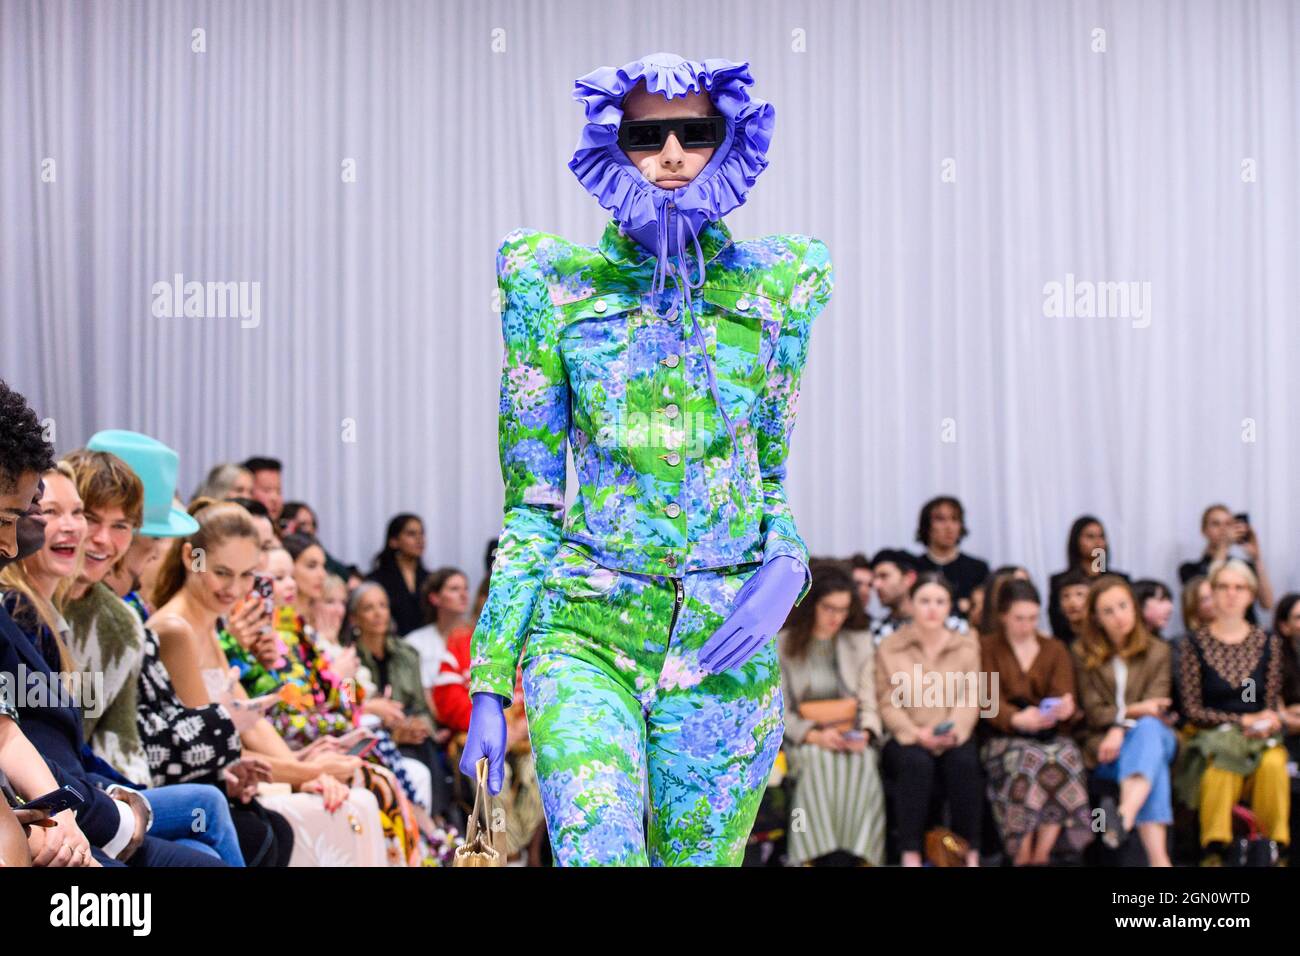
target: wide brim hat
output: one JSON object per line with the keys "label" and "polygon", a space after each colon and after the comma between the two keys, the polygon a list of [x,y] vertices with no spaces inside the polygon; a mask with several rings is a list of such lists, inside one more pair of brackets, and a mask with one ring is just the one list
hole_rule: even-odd
{"label": "wide brim hat", "polygon": [[174,450],[148,435],[125,430],[105,430],[95,434],[86,445],[89,450],[110,452],[124,461],[141,480],[144,490],[144,521],[137,533],[145,537],[166,538],[184,537],[198,530],[198,522],[184,510],[174,505],[177,485],[178,455]]}

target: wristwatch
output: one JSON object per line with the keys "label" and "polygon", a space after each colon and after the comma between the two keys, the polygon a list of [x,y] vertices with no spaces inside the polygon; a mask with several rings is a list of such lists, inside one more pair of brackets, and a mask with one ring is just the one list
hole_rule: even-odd
{"label": "wristwatch", "polygon": [[[139,791],[117,784],[113,784],[106,788],[106,793],[111,796],[118,791],[128,795],[132,795],[138,798],[144,805],[146,809],[145,828],[146,833],[150,830],[154,821],[154,813],[148,800],[142,796]],[[132,801],[128,800],[126,802],[130,803]]]}

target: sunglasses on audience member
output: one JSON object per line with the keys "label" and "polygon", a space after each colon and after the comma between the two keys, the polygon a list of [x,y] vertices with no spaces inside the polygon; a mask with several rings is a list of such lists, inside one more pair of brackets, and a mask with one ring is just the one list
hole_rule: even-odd
{"label": "sunglasses on audience member", "polygon": [[681,147],[686,149],[716,147],[724,143],[726,132],[726,120],[724,116],[666,119],[628,120],[621,122],[619,130],[619,146],[626,151],[656,151],[662,148],[671,132],[675,135]]}

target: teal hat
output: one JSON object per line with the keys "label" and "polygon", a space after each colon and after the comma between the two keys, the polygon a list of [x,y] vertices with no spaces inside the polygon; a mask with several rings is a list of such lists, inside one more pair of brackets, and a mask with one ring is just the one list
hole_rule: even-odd
{"label": "teal hat", "polygon": [[182,509],[173,505],[177,485],[178,455],[173,449],[144,434],[123,430],[105,430],[95,434],[87,444],[87,449],[112,453],[123,460],[141,480],[144,490],[144,521],[137,533],[146,537],[173,538],[188,535],[198,530],[198,522]]}

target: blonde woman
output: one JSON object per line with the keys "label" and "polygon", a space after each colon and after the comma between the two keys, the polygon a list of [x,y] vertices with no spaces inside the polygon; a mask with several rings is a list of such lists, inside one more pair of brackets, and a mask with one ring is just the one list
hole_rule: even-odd
{"label": "blonde woman", "polygon": [[1289,844],[1290,780],[1287,771],[1287,753],[1281,742],[1283,729],[1281,718],[1284,656],[1281,640],[1247,621],[1247,612],[1257,599],[1258,582],[1250,566],[1237,558],[1212,564],[1208,578],[1214,601],[1214,619],[1188,635],[1180,654],[1178,681],[1184,715],[1195,730],[1186,744],[1179,772],[1179,797],[1199,811],[1204,862],[1211,864],[1221,861],[1223,851],[1232,839],[1232,809],[1249,787],[1251,807],[1265,836],[1281,845]]}
{"label": "blonde woman", "polygon": [[365,789],[347,787],[360,765],[360,759],[339,752],[329,738],[298,753],[293,752],[264,717],[249,709],[247,693],[230,675],[218,635],[221,620],[250,590],[262,557],[257,530],[247,512],[237,504],[198,499],[188,509],[200,526],[193,534],[175,540],[162,562],[152,600],[158,609],[148,624],[159,636],[163,659],[180,699],[189,707],[202,706],[216,699],[243,717],[237,719],[245,749],[262,756],[271,764],[272,779],[298,793],[265,793],[259,800],[288,819],[295,828],[295,843],[291,865],[383,865],[386,853],[376,798]]}

